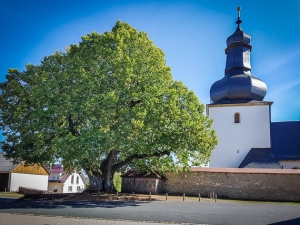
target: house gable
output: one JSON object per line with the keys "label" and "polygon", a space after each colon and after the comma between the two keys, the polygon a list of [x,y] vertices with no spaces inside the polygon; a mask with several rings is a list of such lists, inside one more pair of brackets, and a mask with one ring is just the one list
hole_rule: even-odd
{"label": "house gable", "polygon": [[18,173],[27,174],[40,175],[44,175],[49,176],[50,174],[47,169],[43,166],[40,166],[36,164],[27,165],[26,166],[24,162],[17,164],[13,163],[13,161],[9,159],[6,159],[3,154],[0,154],[0,173]]}
{"label": "house gable", "polygon": [[49,176],[50,174],[44,166],[40,166],[36,164],[26,166],[24,163],[22,163],[19,165],[10,172],[17,173],[28,174],[41,175],[45,175]]}
{"label": "house gable", "polygon": [[86,184],[85,184],[83,179],[82,178],[79,173],[75,172],[72,173],[68,173],[64,176],[61,178],[60,182],[64,182],[63,193],[70,193],[79,192],[83,191],[84,188]]}

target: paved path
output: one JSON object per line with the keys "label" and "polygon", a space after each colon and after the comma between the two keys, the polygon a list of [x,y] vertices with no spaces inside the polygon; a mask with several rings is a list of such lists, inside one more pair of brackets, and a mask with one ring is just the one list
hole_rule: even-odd
{"label": "paved path", "polygon": [[[145,222],[139,221],[134,221],[114,220],[93,219],[81,218],[76,218],[56,217],[42,216],[30,215],[14,214],[4,213],[0,213],[0,225],[16,225],[20,224],[25,225],[164,225],[164,223]],[[170,225],[170,223],[166,224]]]}
{"label": "paved path", "polygon": [[[175,223],[202,224],[231,225],[274,224],[272,225],[285,224],[300,224],[300,204],[271,204],[263,203],[259,204],[253,203],[221,202],[213,203],[215,202],[169,201],[135,202],[104,202],[76,201],[52,201],[44,200],[34,201],[30,200],[18,201],[12,201],[7,199],[0,202],[0,225],[4,224],[11,225],[6,221],[8,213],[19,214],[34,214],[34,216],[17,217],[16,221],[20,220],[24,224],[35,225],[31,222],[26,223],[26,218],[30,220],[38,220],[42,223],[36,223],[41,225],[74,224],[105,224],[111,225],[118,224],[131,224],[135,225],[144,224],[154,224],[158,223],[162,224]],[[20,215],[10,215],[12,219]],[[72,217],[80,217],[80,219],[75,219]],[[61,217],[71,217],[71,219]],[[14,220],[11,224],[15,224]],[[72,220],[72,223],[68,222]]]}

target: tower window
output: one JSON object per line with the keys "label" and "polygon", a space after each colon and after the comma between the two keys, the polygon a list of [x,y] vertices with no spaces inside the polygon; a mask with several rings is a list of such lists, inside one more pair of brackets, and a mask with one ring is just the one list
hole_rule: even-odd
{"label": "tower window", "polygon": [[240,123],[240,114],[239,113],[235,113],[234,116],[234,123]]}

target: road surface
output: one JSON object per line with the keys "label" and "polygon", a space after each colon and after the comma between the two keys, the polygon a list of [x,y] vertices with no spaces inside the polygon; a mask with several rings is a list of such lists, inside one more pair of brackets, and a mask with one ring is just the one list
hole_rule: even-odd
{"label": "road surface", "polygon": [[300,224],[300,204],[268,203],[255,203],[251,202],[247,203],[230,202],[226,202],[168,201],[119,202],[115,201],[106,202],[76,201],[58,201],[45,199],[33,200],[23,200],[23,201],[5,198],[0,198],[0,218],[2,213],[41,215],[60,217],[71,217],[90,218],[131,221],[142,221],[166,223],[180,223],[203,224],[242,225],[262,224]]}

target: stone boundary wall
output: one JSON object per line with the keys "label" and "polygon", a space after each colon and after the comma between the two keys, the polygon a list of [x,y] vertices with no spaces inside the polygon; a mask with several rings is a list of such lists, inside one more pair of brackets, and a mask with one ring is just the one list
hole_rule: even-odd
{"label": "stone boundary wall", "polygon": [[253,200],[284,201],[300,201],[300,170],[260,169],[243,169],[209,168],[191,168],[194,172],[189,172],[177,174],[169,173],[165,173],[162,183],[162,193],[179,194],[185,193],[187,195],[196,196],[200,195],[207,198],[212,191],[216,194],[218,198],[242,199]]}

